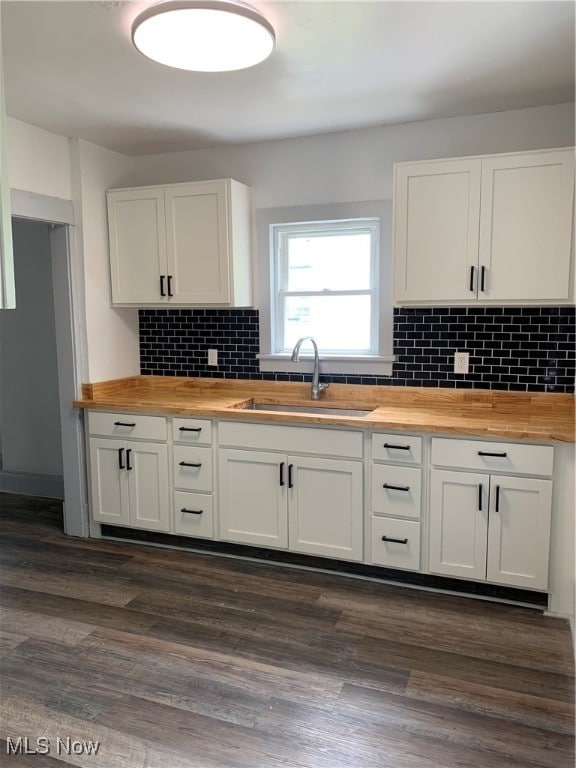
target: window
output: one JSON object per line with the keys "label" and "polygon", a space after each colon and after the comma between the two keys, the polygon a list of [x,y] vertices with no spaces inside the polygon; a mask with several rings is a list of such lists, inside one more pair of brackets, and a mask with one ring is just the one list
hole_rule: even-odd
{"label": "window", "polygon": [[377,264],[379,219],[355,219],[351,220],[296,223],[272,225],[271,240],[273,246],[275,303],[272,321],[273,352],[278,353],[291,352],[298,339],[303,336],[313,336],[322,354],[359,355],[375,355],[378,347],[376,315],[378,305]]}
{"label": "window", "polygon": [[[257,212],[259,266],[261,343],[260,366],[262,371],[289,371],[308,370],[290,361],[292,349],[299,338],[312,335],[319,346],[323,372],[374,375],[391,375],[392,351],[392,318],[389,252],[390,242],[390,203],[359,203],[284,209],[268,209]],[[302,351],[304,356],[309,349],[306,345]]]}

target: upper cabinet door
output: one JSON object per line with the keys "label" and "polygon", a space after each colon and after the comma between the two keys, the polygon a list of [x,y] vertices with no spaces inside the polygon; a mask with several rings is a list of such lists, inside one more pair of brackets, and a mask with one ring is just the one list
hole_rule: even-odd
{"label": "upper cabinet door", "polygon": [[394,205],[394,287],[396,301],[461,301],[476,297],[477,284],[478,240],[480,205],[481,162],[478,158],[450,161],[414,163],[395,166]]}
{"label": "upper cabinet door", "polygon": [[231,300],[230,279],[230,248],[228,226],[228,203],[225,183],[217,182],[196,183],[165,188],[165,198],[167,234],[168,274],[171,279],[171,294],[174,303],[216,304],[229,304]]}
{"label": "upper cabinet door", "polygon": [[574,175],[573,151],[563,151],[492,157],[482,161],[482,181],[479,267],[485,271],[484,291],[479,290],[479,298],[491,301],[513,301],[534,300],[549,301],[569,299],[571,278],[570,268]]}
{"label": "upper cabinet door", "polygon": [[123,304],[144,305],[168,301],[164,199],[164,192],[162,188],[153,187],[112,191],[108,193],[108,209],[112,298],[112,304]]}

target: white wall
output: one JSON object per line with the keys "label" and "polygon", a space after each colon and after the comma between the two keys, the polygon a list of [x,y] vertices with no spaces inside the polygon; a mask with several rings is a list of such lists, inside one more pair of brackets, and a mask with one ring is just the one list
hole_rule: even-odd
{"label": "white wall", "polygon": [[62,465],[54,309],[52,286],[51,252],[48,226],[42,223],[14,219],[13,226],[17,303],[16,309],[3,312],[0,319],[0,379],[2,396],[0,404],[0,418],[3,448],[3,473],[15,473],[49,475],[62,478]]}
{"label": "white wall", "polygon": [[385,199],[392,198],[392,165],[400,161],[566,146],[574,144],[574,104],[552,106],[427,121],[299,138],[148,156],[137,158],[128,180],[129,185],[179,182],[231,177],[252,187],[254,209],[261,208],[307,204]]}
{"label": "white wall", "polygon": [[139,374],[138,314],[136,309],[116,309],[110,307],[110,289],[108,251],[106,192],[108,188],[125,185],[128,172],[132,169],[134,159],[103,148],[81,139],[72,141],[73,198],[76,214],[79,222],[78,241],[84,268],[86,328],[87,343],[88,381],[93,382]]}
{"label": "white wall", "polygon": [[63,199],[72,199],[69,139],[7,116],[7,135],[8,175],[11,188],[28,191]]}

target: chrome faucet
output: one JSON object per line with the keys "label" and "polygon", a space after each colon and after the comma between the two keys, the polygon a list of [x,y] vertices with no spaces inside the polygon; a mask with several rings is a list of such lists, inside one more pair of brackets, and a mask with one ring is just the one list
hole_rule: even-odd
{"label": "chrome faucet", "polygon": [[300,355],[300,347],[304,341],[310,341],[314,350],[314,364],[313,375],[311,385],[311,400],[318,400],[322,391],[328,388],[329,383],[319,383],[319,356],[317,344],[312,337],[301,337],[296,343],[293,350],[291,358],[292,362],[298,362]]}

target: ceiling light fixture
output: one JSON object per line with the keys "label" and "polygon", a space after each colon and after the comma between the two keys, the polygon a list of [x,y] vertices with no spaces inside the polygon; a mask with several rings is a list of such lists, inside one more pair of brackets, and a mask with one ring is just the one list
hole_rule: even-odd
{"label": "ceiling light fixture", "polygon": [[264,60],[272,53],[275,43],[275,33],[273,27],[259,11],[238,0],[175,0],[150,6],[134,20],[132,27],[132,40],[137,49],[147,57],[164,65],[186,70],[208,72],[232,71],[252,66]]}

